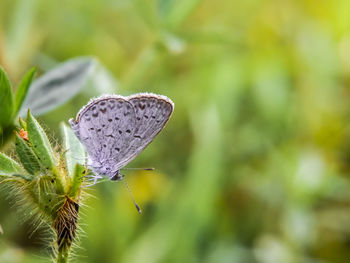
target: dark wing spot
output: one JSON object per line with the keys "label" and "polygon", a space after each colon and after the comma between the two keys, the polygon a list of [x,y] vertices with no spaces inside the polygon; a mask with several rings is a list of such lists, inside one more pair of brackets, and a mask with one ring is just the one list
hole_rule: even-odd
{"label": "dark wing spot", "polygon": [[143,103],[139,103],[138,105],[141,110],[144,110],[145,108],[145,104]]}
{"label": "dark wing spot", "polygon": [[112,122],[112,119],[108,119],[109,122]]}
{"label": "dark wing spot", "polygon": [[127,128],[126,133],[131,133],[131,131],[132,130],[128,129]]}

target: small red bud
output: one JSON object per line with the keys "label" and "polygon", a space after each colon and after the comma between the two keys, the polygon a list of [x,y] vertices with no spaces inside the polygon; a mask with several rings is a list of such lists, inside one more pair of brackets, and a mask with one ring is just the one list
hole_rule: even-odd
{"label": "small red bud", "polygon": [[27,141],[28,141],[28,136],[27,131],[26,131],[23,129],[21,129],[20,132],[20,137]]}

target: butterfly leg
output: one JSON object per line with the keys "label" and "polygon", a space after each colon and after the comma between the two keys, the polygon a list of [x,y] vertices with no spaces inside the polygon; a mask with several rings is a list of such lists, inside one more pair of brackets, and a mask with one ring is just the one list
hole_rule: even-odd
{"label": "butterfly leg", "polygon": [[97,183],[98,179],[102,179],[103,177],[99,175],[87,175],[89,176],[85,176],[85,178],[89,178],[84,181],[89,182],[93,181],[93,183],[91,184],[85,185],[81,187],[83,188],[95,185]]}

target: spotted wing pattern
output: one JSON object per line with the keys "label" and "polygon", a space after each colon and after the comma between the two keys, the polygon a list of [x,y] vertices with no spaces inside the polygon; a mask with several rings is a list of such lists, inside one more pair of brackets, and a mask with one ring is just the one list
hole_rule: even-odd
{"label": "spotted wing pattern", "polygon": [[78,113],[77,120],[70,119],[69,121],[72,128],[76,135],[85,147],[88,154],[88,164],[97,174],[109,176],[111,178],[124,166],[136,157],[154,138],[163,128],[168,120],[173,110],[173,104],[171,100],[164,96],[154,94],[143,93],[125,97],[112,95],[98,98],[91,101]]}

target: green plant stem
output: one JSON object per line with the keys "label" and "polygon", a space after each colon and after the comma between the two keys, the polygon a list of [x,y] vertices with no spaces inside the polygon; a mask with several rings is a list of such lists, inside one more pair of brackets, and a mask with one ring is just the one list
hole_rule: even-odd
{"label": "green plant stem", "polygon": [[57,263],[67,263],[68,261],[69,248],[65,248],[58,251],[57,259]]}
{"label": "green plant stem", "polygon": [[52,168],[52,173],[54,174],[56,181],[56,185],[57,193],[59,194],[63,194],[65,193],[65,189],[63,180],[64,180],[60,174],[59,173],[58,169],[55,167]]}

